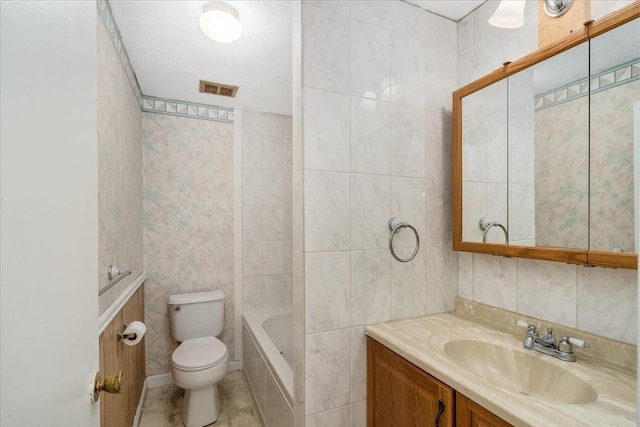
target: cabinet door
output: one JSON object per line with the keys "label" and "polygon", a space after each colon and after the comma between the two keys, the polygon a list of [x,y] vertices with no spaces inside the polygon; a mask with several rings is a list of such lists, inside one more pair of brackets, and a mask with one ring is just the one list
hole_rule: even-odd
{"label": "cabinet door", "polygon": [[[372,339],[368,337],[368,401],[368,427],[413,427],[426,426],[452,427],[454,412],[453,407],[455,391]],[[436,423],[439,416],[439,424]]]}
{"label": "cabinet door", "polygon": [[456,426],[459,427],[514,427],[513,426],[486,409],[466,397],[457,391],[456,396]]}

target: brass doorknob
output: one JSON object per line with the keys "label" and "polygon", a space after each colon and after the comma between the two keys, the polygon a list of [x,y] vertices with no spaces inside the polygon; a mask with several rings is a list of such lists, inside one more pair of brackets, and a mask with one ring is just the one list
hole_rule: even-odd
{"label": "brass doorknob", "polygon": [[121,387],[123,371],[121,370],[109,376],[102,380],[100,373],[96,372],[93,376],[92,382],[93,384],[93,390],[91,394],[94,401],[97,401],[99,398],[100,392],[104,391],[104,392],[112,394],[121,394]]}

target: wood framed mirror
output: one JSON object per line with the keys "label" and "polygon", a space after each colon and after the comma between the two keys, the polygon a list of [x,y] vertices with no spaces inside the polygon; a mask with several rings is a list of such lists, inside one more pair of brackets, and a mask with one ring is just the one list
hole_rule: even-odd
{"label": "wood framed mirror", "polygon": [[640,36],[640,0],[635,2],[597,21],[588,23],[578,32],[511,63],[455,91],[453,95],[453,250],[617,268],[637,269],[637,243],[640,155]]}

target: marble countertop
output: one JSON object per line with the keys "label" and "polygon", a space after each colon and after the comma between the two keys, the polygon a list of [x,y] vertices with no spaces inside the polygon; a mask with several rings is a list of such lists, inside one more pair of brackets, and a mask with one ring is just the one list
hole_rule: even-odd
{"label": "marble countertop", "polygon": [[[522,338],[507,334],[450,313],[388,322],[366,326],[366,334],[420,368],[515,426],[635,426],[637,410],[636,403],[636,374],[622,369],[579,357],[577,362],[564,362],[538,352],[525,350],[521,344],[527,332],[523,330]],[[511,391],[460,367],[446,353],[444,347],[447,342],[459,339],[484,341],[543,358],[548,362],[568,371],[584,380],[596,390],[598,397],[593,403],[579,404],[554,403]]]}

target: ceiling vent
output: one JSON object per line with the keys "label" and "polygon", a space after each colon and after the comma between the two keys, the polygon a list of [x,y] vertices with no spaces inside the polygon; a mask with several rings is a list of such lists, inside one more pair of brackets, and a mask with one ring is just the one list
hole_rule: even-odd
{"label": "ceiling vent", "polygon": [[229,97],[235,97],[239,86],[226,85],[218,83],[211,82],[200,80],[199,92],[204,93]]}

